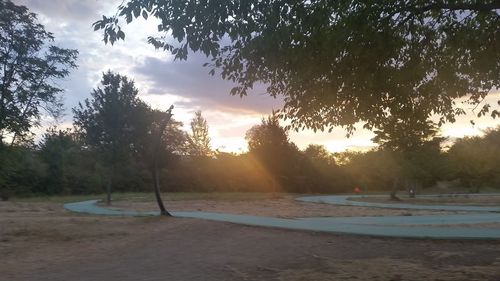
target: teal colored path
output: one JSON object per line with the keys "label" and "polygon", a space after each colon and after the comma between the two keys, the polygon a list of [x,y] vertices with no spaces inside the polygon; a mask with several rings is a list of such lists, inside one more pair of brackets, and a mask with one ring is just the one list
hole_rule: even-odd
{"label": "teal colored path", "polygon": [[[452,239],[500,239],[500,228],[475,228],[473,224],[500,223],[500,217],[499,208],[494,207],[434,205],[419,205],[399,204],[397,208],[437,210],[468,212],[464,214],[446,215],[403,216],[365,217],[326,217],[289,219],[243,215],[236,215],[221,213],[199,212],[171,212],[174,217],[194,218],[235,223],[256,226],[270,227],[348,234],[376,236],[413,238]],[[117,216],[152,216],[159,215],[159,212],[143,212],[114,210],[100,207],[96,205],[98,199],[80,202],[64,204],[65,208],[75,212],[100,215]],[[301,201],[334,204],[374,207],[386,208],[387,207],[394,208],[393,204],[384,204],[352,201],[348,199],[356,196],[313,196],[297,198]],[[445,226],[441,225],[456,225],[458,224],[469,224],[469,227]]]}
{"label": "teal colored path", "polygon": [[[310,196],[297,198],[297,200],[307,202],[331,204],[366,207],[386,208],[395,209],[404,209],[425,210],[446,211],[469,212],[500,212],[500,207],[492,206],[482,206],[438,205],[423,205],[399,203],[382,203],[370,202],[354,201],[349,199],[372,197],[377,197],[381,198],[388,196],[386,195],[332,195],[330,196]],[[478,197],[499,196],[499,194],[456,194],[452,196],[459,197],[467,196],[472,197]],[[433,198],[440,197],[439,195],[419,195],[418,198]],[[450,196],[440,196],[444,198]]]}

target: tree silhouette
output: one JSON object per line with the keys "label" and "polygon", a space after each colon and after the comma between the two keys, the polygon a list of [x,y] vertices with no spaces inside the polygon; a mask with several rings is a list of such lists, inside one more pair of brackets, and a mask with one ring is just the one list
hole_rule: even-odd
{"label": "tree silhouette", "polygon": [[64,91],[53,82],[67,76],[70,70],[76,67],[76,60],[78,52],[76,50],[60,48],[51,44],[54,39],[52,33],[46,31],[43,25],[38,23],[37,15],[31,12],[24,6],[18,6],[9,1],[0,0],[0,131],[0,149],[3,144],[3,140],[6,135],[11,136],[11,144],[28,136],[30,128],[37,125],[42,111],[46,112],[54,116],[59,115],[62,104],[58,95]]}
{"label": "tree silhouette", "polygon": [[108,167],[108,178],[106,203],[111,204],[111,197],[112,185],[118,166],[126,162],[133,154],[138,152],[138,139],[142,137],[147,129],[145,118],[139,118],[144,110],[145,104],[137,97],[138,91],[133,82],[124,76],[109,71],[104,73],[101,82],[102,87],[98,87],[91,92],[92,100],[87,99],[77,107],[73,109],[74,115],[74,123],[85,144],[91,148],[101,152],[101,156]]}
{"label": "tree silhouette", "polygon": [[438,133],[438,127],[431,121],[426,121],[407,119],[402,119],[389,117],[380,129],[374,131],[375,137],[371,140],[380,145],[380,148],[403,152],[415,150],[422,146],[436,137]]}
{"label": "tree silhouette", "polygon": [[138,147],[139,152],[138,155],[141,161],[145,163],[152,176],[155,195],[156,200],[160,210],[161,215],[170,216],[170,214],[165,207],[161,196],[160,179],[161,169],[167,167],[172,164],[177,156],[185,153],[185,145],[187,141],[186,133],[181,130],[182,123],[175,121],[172,117],[173,105],[168,110],[164,111],[158,110],[154,110],[148,107],[142,107],[142,112],[138,113],[136,117],[145,119],[143,123],[146,129],[144,134],[139,136]]}
{"label": "tree silhouette", "polygon": [[191,121],[190,125],[191,129],[191,133],[188,138],[189,142],[189,154],[193,156],[212,156],[213,152],[210,146],[210,139],[208,131],[208,125],[207,121],[203,117],[201,111],[196,111],[195,116]]}
{"label": "tree silhouette", "polygon": [[389,116],[380,127],[380,129],[374,131],[375,137],[371,140],[380,145],[380,149],[390,151],[390,155],[398,165],[392,165],[392,169],[393,185],[390,195],[391,199],[397,200],[399,199],[396,194],[402,183],[407,187],[417,184],[411,180],[418,177],[413,174],[421,168],[415,166],[416,159],[418,159],[421,153],[427,155],[431,152],[438,155],[440,152],[440,144],[444,139],[438,136],[438,127],[434,122],[414,117],[414,113],[406,114],[404,118],[393,116]]}
{"label": "tree silhouette", "polygon": [[[268,85],[267,92],[273,96],[284,95],[283,115],[291,120],[295,128],[310,128],[314,130],[331,129],[335,126],[343,126],[351,133],[356,122],[365,122],[365,128],[380,128],[389,116],[403,117],[399,112],[419,112],[414,116],[422,123],[434,116],[439,119],[438,124],[455,121],[456,116],[465,112],[455,104],[457,98],[468,97],[468,102],[480,107],[479,116],[490,112],[494,118],[500,114],[491,108],[491,104],[481,104],[490,91],[500,86],[500,28],[500,4],[497,0],[481,1],[433,1],[429,0],[409,1],[323,1],[319,0],[307,1],[273,0],[228,1],[223,3],[184,1],[128,0],[119,6],[116,16],[106,17],[94,23],[95,30],[104,30],[104,42],[113,43],[126,37],[120,27],[122,18],[128,23],[139,17],[160,19],[158,30],[168,36],[149,37],[149,42],[155,47],[169,51],[178,59],[186,59],[190,50],[203,53],[211,59],[212,74],[219,69],[223,78],[240,84],[231,90],[232,95],[244,96],[258,81]],[[172,36],[178,43],[172,43]]]}
{"label": "tree silhouette", "polygon": [[282,184],[289,183],[291,178],[296,176],[299,168],[300,154],[297,147],[291,142],[290,142],[287,129],[281,126],[277,115],[274,111],[273,114],[267,117],[262,119],[261,124],[254,126],[247,131],[245,138],[248,142],[249,154],[255,157],[271,176],[273,191],[278,191],[278,184]]}
{"label": "tree silhouette", "polygon": [[274,113],[266,118],[263,118],[260,125],[256,125],[247,131],[245,138],[248,143],[248,147],[250,151],[254,151],[272,149],[278,147],[285,147],[290,145],[290,142],[287,130],[279,124],[279,119],[276,113],[272,112]]}
{"label": "tree silhouette", "polygon": [[160,159],[160,154],[161,148],[163,141],[163,136],[168,124],[171,121],[173,105],[166,112],[156,111],[152,112],[152,121],[150,125],[149,140],[150,151],[151,167],[152,174],[153,178],[155,195],[160,211],[161,215],[170,216],[170,213],[167,211],[161,198],[160,185],[159,165]]}
{"label": "tree silhouette", "polygon": [[324,145],[323,145],[309,144],[304,151],[304,153],[308,158],[321,165],[326,165],[335,164],[335,160],[330,152],[326,149]]}

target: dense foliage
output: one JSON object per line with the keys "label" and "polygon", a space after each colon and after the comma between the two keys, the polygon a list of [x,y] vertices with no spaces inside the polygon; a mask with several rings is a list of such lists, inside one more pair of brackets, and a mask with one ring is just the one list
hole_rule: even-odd
{"label": "dense foliage", "polygon": [[[149,38],[149,42],[156,47],[169,51],[179,59],[186,59],[190,50],[203,53],[211,59],[212,74],[219,69],[223,78],[239,83],[230,93],[243,96],[258,82],[268,85],[267,91],[271,96],[283,95],[285,103],[282,116],[290,119],[296,128],[308,127],[315,130],[343,126],[351,131],[359,120],[368,128],[381,128],[387,118],[414,119],[413,124],[424,124],[431,117],[439,117],[439,123],[455,120],[455,116],[465,112],[455,104],[457,98],[468,97],[468,103],[479,105],[490,91],[500,87],[500,3],[494,0],[482,1],[463,0],[457,1],[406,0],[388,1],[342,0],[338,1],[254,0],[247,1],[127,0],[120,5],[115,16],[105,17],[94,23],[95,30],[104,30],[104,41],[113,43],[126,37],[121,28],[124,19],[128,23],[139,17],[154,17],[159,21],[158,30],[161,35]],[[479,115],[490,113],[494,118],[500,114],[488,104],[482,104]]]}
{"label": "dense foliage", "polygon": [[54,116],[58,115],[62,105],[59,94],[64,91],[53,82],[68,76],[71,69],[76,67],[76,59],[78,52],[75,50],[62,48],[52,45],[54,38],[50,32],[46,31],[43,25],[39,24],[36,14],[29,12],[25,6],[18,6],[9,1],[0,0],[0,145],[0,150],[7,135],[10,143],[21,141],[30,136],[30,129],[38,123],[41,113],[45,112]]}
{"label": "dense foliage", "polygon": [[[275,140],[262,140],[261,143],[274,143],[273,146],[255,148],[241,155],[214,151],[212,157],[197,157],[180,148],[187,143],[187,138],[168,138],[168,131],[163,146],[166,150],[159,155],[163,162],[159,170],[163,191],[201,191],[205,192],[222,191],[294,192],[305,193],[328,193],[351,192],[356,185],[364,192],[388,191],[392,189],[395,175],[401,179],[400,187],[419,190],[448,186],[443,192],[478,192],[485,188],[498,188],[500,181],[500,170],[498,164],[500,157],[500,127],[489,131],[482,137],[463,138],[456,141],[446,152],[434,143],[429,144],[403,157],[400,153],[384,149],[375,149],[365,152],[330,153],[321,145],[311,145],[301,152],[290,142],[277,142],[283,147],[275,147]],[[1,163],[0,181],[4,187],[0,192],[6,197],[10,195],[103,193],[107,190],[107,164],[103,158],[98,157],[99,151],[90,149],[71,131],[52,130],[47,131],[40,146],[14,147],[2,152],[8,154],[9,161]],[[153,187],[149,160],[135,156],[116,168],[114,191],[151,191]],[[249,136],[267,126],[275,126],[272,116],[249,131]],[[270,134],[263,134],[258,137],[267,138]]]}
{"label": "dense foliage", "polygon": [[469,187],[473,190],[478,191],[485,186],[500,186],[500,128],[495,130],[488,130],[484,137],[468,137],[458,140],[450,149],[448,155],[450,165],[450,169],[453,173],[453,176],[461,180],[462,184]]}
{"label": "dense foliage", "polygon": [[[374,129],[377,148],[366,152],[329,153],[322,145],[311,145],[302,151],[289,139],[288,128],[281,126],[277,112],[266,118],[246,132],[249,151],[239,155],[211,150],[207,122],[199,110],[192,119],[190,135],[183,131],[181,123],[173,119],[173,106],[166,111],[153,110],[139,98],[139,91],[130,78],[111,72],[104,73],[101,84],[92,91],[91,97],[74,109],[74,128],[67,130],[49,129],[38,145],[25,141],[30,128],[37,123],[42,108],[55,114],[60,105],[58,95],[62,90],[54,85],[53,79],[66,77],[75,64],[77,52],[49,45],[53,38],[27,9],[7,1],[0,0],[0,59],[2,79],[0,89],[0,198],[5,199],[12,195],[101,193],[107,189],[109,203],[112,186],[114,191],[142,191],[154,189],[159,195],[161,182],[163,191],[247,191],[317,193],[347,192],[358,186],[364,191],[392,190],[396,187],[420,189],[438,187],[447,181],[453,190],[477,192],[484,188],[500,187],[500,127],[487,131],[484,135],[456,140],[447,151],[436,131],[442,122],[451,121],[463,111],[455,106],[456,98],[468,96],[470,103],[478,105],[491,90],[500,86],[499,2],[447,1],[437,3],[426,1],[293,1],[287,0],[214,2],[208,1],[129,0],[120,5],[118,16],[95,22],[95,29],[104,29],[104,40],[113,42],[125,36],[119,25],[119,17],[125,17],[127,23],[142,15],[145,19],[151,15],[161,20],[160,31],[171,33],[181,46],[173,46],[164,38],[149,38],[153,45],[171,51],[177,58],[186,59],[189,49],[203,52],[212,58],[212,67],[222,70],[222,77],[239,83],[232,94],[242,95],[258,81],[267,83],[269,94],[285,96],[284,114],[297,127],[322,128],[345,125],[350,130],[356,121],[366,121],[366,127]],[[486,104],[478,114],[499,115]],[[6,146],[3,139],[8,134],[12,145]],[[428,119],[432,116],[440,117],[434,122]]]}

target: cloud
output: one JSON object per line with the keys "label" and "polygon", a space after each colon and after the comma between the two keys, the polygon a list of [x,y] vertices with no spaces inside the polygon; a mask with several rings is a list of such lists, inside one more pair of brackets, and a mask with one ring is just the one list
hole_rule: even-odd
{"label": "cloud", "polygon": [[[146,42],[147,36],[156,34],[158,21],[151,17],[146,21],[139,18],[131,24],[123,26],[126,36],[126,42],[119,41],[113,46],[103,44],[101,32],[94,32],[91,25],[103,15],[113,15],[121,0],[104,1],[100,0],[14,0],[15,4],[27,6],[32,12],[39,14],[40,21],[55,36],[57,46],[78,49],[80,53],[78,60],[79,68],[58,84],[66,90],[65,96],[66,118],[62,121],[67,127],[72,118],[71,109],[90,95],[91,90],[97,86],[101,78],[102,72],[110,70],[133,78],[140,91],[140,96],[154,107],[166,109],[171,103],[175,105],[175,118],[184,122],[187,126],[195,110],[201,109],[209,124],[214,148],[224,147],[228,150],[239,151],[245,147],[244,133],[252,126],[259,123],[262,116],[282,107],[282,98],[274,99],[267,94],[264,85],[257,85],[250,95],[242,98],[229,95],[229,91],[235,85],[218,77],[208,75],[209,69],[201,66],[209,59],[200,54],[190,54],[188,61],[174,61],[171,55],[166,52],[156,50]],[[312,131],[292,132],[290,137],[299,147],[304,148],[310,143],[323,144],[333,151],[356,147],[369,147],[374,144],[369,140],[374,136],[372,132],[360,129],[349,139],[345,138],[345,131],[337,127],[332,133],[313,133]],[[478,113],[467,108],[468,115],[459,117],[455,124],[446,124],[443,128],[443,135],[453,137],[465,134],[476,134],[485,128],[500,125],[500,119],[494,120],[486,116],[479,120],[473,116]],[[496,93],[487,99],[493,106],[500,98],[500,93]],[[476,121],[476,126],[470,125],[471,118]]]}
{"label": "cloud", "polygon": [[14,4],[27,6],[31,10],[36,12],[42,15],[44,21],[64,22],[69,21],[73,23],[80,23],[84,22],[87,24],[89,19],[99,20],[101,13],[110,10],[111,7],[117,7],[120,2],[118,1],[79,0],[14,0]]}
{"label": "cloud", "polygon": [[[45,29],[53,33],[55,37],[55,44],[64,48],[78,49],[79,53],[77,62],[78,68],[71,71],[70,76],[55,82],[61,87],[65,89],[64,97],[66,112],[66,121],[71,120],[71,108],[75,107],[79,102],[90,96],[90,92],[98,85],[103,72],[109,70],[126,75],[134,79],[133,66],[141,63],[146,56],[165,59],[170,56],[164,52],[157,52],[147,42],[143,32],[138,31],[150,30],[154,31],[154,21],[140,22],[126,26],[127,36],[127,42],[119,42],[113,46],[103,44],[101,32],[94,32],[91,24],[105,14],[112,14],[121,1],[71,0],[15,0],[16,5],[25,5],[33,12],[39,14],[39,20],[45,25]],[[139,88],[144,85],[144,81],[135,79]]]}
{"label": "cloud", "polygon": [[222,80],[220,76],[212,76],[208,74],[210,69],[202,66],[208,60],[203,55],[197,54],[192,54],[187,61],[162,60],[154,57],[147,57],[142,64],[136,66],[133,71],[152,83],[152,88],[149,90],[149,94],[168,94],[180,96],[188,99],[190,101],[181,105],[186,106],[197,107],[202,109],[209,108],[227,111],[232,111],[267,114],[273,109],[279,109],[282,105],[282,100],[278,98],[273,98],[268,95],[263,85],[257,85],[248,96],[242,98],[230,95],[230,89],[236,85],[229,81]]}

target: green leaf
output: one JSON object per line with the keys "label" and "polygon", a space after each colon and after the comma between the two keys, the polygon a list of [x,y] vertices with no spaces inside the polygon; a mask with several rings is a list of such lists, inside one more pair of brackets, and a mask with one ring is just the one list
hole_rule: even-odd
{"label": "green leaf", "polygon": [[[270,85],[268,93],[272,96],[284,96],[287,117],[295,124],[320,130],[340,125],[352,133],[355,122],[369,123],[371,128],[379,129],[383,128],[395,136],[386,117],[393,116],[405,121],[410,129],[429,129],[422,123],[436,117],[438,126],[453,120],[464,111],[456,109],[455,100],[471,95],[471,102],[476,102],[500,83],[498,58],[497,37],[490,35],[498,29],[495,11],[479,1],[474,1],[486,12],[480,13],[458,10],[451,13],[448,1],[440,1],[443,7],[427,12],[416,12],[420,6],[432,1],[424,1],[418,5],[413,1],[400,1],[396,4],[368,4],[364,0],[343,1],[263,1],[259,0],[237,1],[226,6],[213,1],[197,1],[184,0],[172,1],[128,0],[118,14],[130,24],[133,16],[153,17],[161,23],[157,29],[165,35],[171,35],[180,43],[181,49],[153,42],[153,46],[172,52],[177,59],[186,59],[190,51],[200,52],[213,59],[223,78],[238,83],[241,87],[231,92],[243,95],[250,86],[259,81]],[[219,46],[221,38],[229,38],[225,46]],[[110,33],[110,42],[114,40]]]}
{"label": "green leaf", "polygon": [[133,10],[133,13],[135,18],[139,17],[141,9],[140,6],[136,6]]}
{"label": "green leaf", "polygon": [[125,33],[123,31],[119,30],[117,34],[118,39],[120,39],[124,40],[125,38]]}

